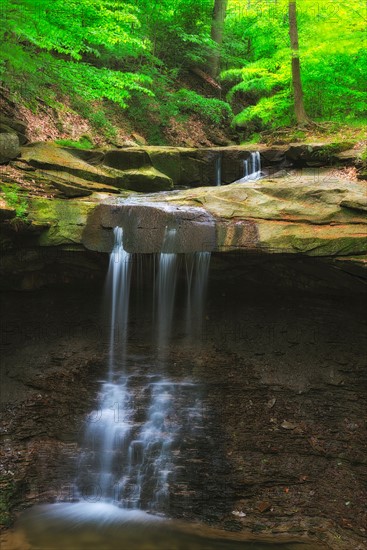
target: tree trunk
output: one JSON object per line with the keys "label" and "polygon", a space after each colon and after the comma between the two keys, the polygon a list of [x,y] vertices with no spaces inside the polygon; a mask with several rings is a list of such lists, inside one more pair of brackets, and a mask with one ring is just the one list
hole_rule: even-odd
{"label": "tree trunk", "polygon": [[297,17],[296,8],[296,0],[289,0],[289,31],[292,55],[292,81],[294,100],[294,109],[297,122],[299,124],[308,122],[309,120],[304,107],[302,83],[301,78],[298,36]]}
{"label": "tree trunk", "polygon": [[211,39],[217,43],[217,49],[209,59],[209,70],[212,77],[215,78],[218,76],[220,67],[220,50],[223,38],[223,30],[228,0],[215,0],[213,12],[212,24],[211,29]]}

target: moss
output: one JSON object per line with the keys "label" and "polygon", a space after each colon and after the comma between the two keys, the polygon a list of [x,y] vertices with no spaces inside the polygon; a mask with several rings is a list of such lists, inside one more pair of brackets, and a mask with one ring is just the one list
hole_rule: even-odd
{"label": "moss", "polygon": [[365,226],[358,224],[329,226],[325,225],[318,226],[307,224],[284,223],[280,225],[269,222],[258,222],[257,225],[259,232],[259,245],[265,249],[275,253],[286,253],[303,254],[309,256],[343,256],[358,255],[366,253],[367,249],[366,240],[364,234]]}
{"label": "moss", "polygon": [[4,199],[8,207],[14,210],[16,218],[20,219],[25,220],[27,216],[28,203],[27,202],[27,197],[17,184],[5,184],[1,186],[1,190],[3,193]]}
{"label": "moss", "polygon": [[64,200],[40,198],[34,198],[30,200],[29,213],[29,219],[33,222],[44,224],[48,224],[49,228],[40,235],[38,243],[42,246],[56,246],[69,243],[82,243],[82,235],[89,213],[96,207],[96,203],[79,200]]}
{"label": "moss", "polygon": [[87,136],[83,136],[77,141],[69,139],[63,139],[55,140],[55,143],[59,145],[66,146],[79,149],[89,149],[94,147],[93,143],[91,139]]}

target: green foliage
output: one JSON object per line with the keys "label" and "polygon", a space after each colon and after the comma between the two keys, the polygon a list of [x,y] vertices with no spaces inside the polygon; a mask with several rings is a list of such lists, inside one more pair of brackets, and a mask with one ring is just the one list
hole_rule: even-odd
{"label": "green foliage", "polygon": [[[204,78],[202,92],[198,92],[199,83],[192,83],[190,69],[199,68],[205,72],[211,55],[218,47],[211,38],[212,15],[214,0],[127,0],[70,0],[1,0],[3,17],[1,29],[0,78],[14,101],[20,100],[36,111],[41,101],[53,107],[66,97],[75,110],[90,120],[93,127],[112,140],[117,131],[108,119],[108,105],[113,104],[125,110],[132,121],[152,135],[155,142],[163,139],[164,127],[172,117],[184,118],[194,113],[209,124],[229,123],[235,113],[234,124],[257,131],[294,123],[291,78],[291,59],[287,0],[229,0],[221,52],[223,99],[206,97],[216,93],[215,88],[209,90]],[[297,2],[301,67],[306,110],[312,119],[354,122],[365,118],[367,113],[366,75],[367,53],[364,42],[364,27],[367,14],[364,0],[352,0],[345,5],[327,0]]]}
{"label": "green foliage", "polygon": [[[367,81],[366,77],[367,55],[363,39],[363,27],[365,23],[366,8],[363,0],[353,0],[350,5],[337,4],[324,0],[316,3],[307,0],[297,3],[301,67],[306,110],[311,118],[317,120],[351,120],[361,118],[367,114]],[[247,2],[247,9],[242,10],[239,17],[239,1],[232,0],[226,26],[227,38],[224,59],[231,61],[232,67],[222,73],[223,80],[231,86],[227,97],[229,101],[241,101],[243,108],[233,121],[241,126],[256,120],[259,128],[273,128],[294,123],[290,65],[290,50],[288,32],[287,0]],[[240,51],[240,42],[245,53],[241,62],[233,54]],[[228,41],[234,36],[235,50]]]}
{"label": "green foliage", "polygon": [[216,124],[220,124],[232,117],[232,111],[229,104],[221,100],[213,98],[206,98],[193,91],[185,89],[181,89],[173,95],[172,100],[180,112],[192,112],[198,114],[201,118],[206,119],[210,122]]}
{"label": "green foliage", "polygon": [[152,45],[151,52],[153,56],[163,62],[169,69],[185,67],[195,64],[205,65],[208,57],[215,45],[210,37],[211,16],[213,5],[213,0],[161,0],[157,1],[145,0],[136,0],[135,3],[139,10],[139,16],[143,33],[148,36]]}
{"label": "green foliage", "polygon": [[4,194],[4,198],[8,206],[16,212],[16,216],[18,219],[25,220],[27,216],[28,203],[25,197],[21,193],[20,187],[16,184],[2,185],[1,190]]}
{"label": "green foliage", "polygon": [[91,140],[86,136],[83,136],[77,141],[69,139],[61,139],[55,140],[55,143],[63,146],[76,148],[79,149],[89,149],[93,148],[93,144]]}
{"label": "green foliage", "polygon": [[151,81],[144,74],[115,70],[107,66],[99,66],[98,62],[103,52],[107,51],[111,54],[135,57],[146,50],[147,42],[138,36],[139,21],[136,15],[136,7],[111,0],[80,0],[76,2],[64,2],[60,0],[24,0],[14,3],[10,0],[2,0],[2,11],[6,16],[0,35],[4,44],[0,57],[0,75],[7,88],[34,103],[38,95],[50,104],[54,98],[56,91],[66,94],[78,95],[86,100],[108,99],[117,103],[125,109],[132,94],[139,93],[153,94],[149,89]]}

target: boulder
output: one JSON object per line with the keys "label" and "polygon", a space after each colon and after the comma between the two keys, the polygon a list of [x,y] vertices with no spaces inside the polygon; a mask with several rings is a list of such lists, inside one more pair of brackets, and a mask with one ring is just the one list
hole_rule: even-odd
{"label": "boulder", "polygon": [[18,137],[20,145],[25,145],[28,141],[27,137],[23,134],[18,132],[15,132],[11,127],[6,125],[2,123],[0,123],[0,134],[5,133],[16,134]]}
{"label": "boulder", "polygon": [[5,133],[16,134],[18,137],[20,145],[24,145],[28,142],[28,138],[26,136],[27,126],[24,122],[14,119],[0,115],[0,134]]}
{"label": "boulder", "polygon": [[6,163],[15,158],[19,155],[20,151],[20,145],[18,136],[14,133],[0,133],[0,164]]}

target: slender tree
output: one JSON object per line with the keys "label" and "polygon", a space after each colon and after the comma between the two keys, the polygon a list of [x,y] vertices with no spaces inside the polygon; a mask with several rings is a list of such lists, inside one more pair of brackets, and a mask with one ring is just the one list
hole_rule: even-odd
{"label": "slender tree", "polygon": [[289,32],[292,55],[292,81],[294,100],[294,107],[296,119],[298,124],[303,124],[308,122],[309,120],[304,107],[302,83],[301,76],[299,50],[298,31],[297,21],[296,0],[289,0]]}
{"label": "slender tree", "polygon": [[215,0],[214,4],[212,21],[211,30],[211,36],[212,40],[216,42],[217,46],[216,50],[210,58],[209,61],[209,70],[212,77],[215,78],[218,76],[220,67],[220,51],[222,43],[223,37],[223,30],[228,0]]}

